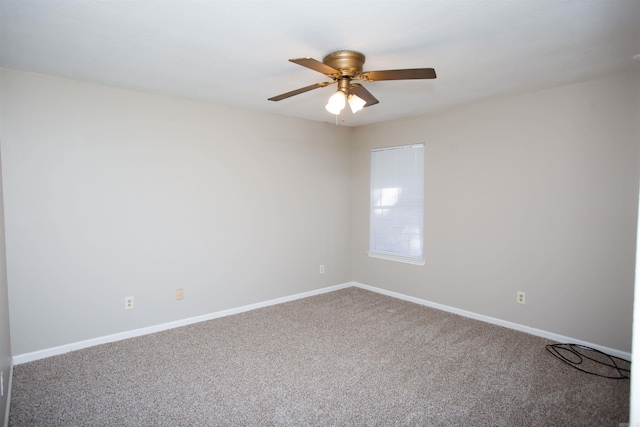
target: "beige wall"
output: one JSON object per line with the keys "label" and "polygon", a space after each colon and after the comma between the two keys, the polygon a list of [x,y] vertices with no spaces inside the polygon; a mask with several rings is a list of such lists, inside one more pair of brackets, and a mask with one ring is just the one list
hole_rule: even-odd
{"label": "beige wall", "polygon": [[[357,128],[354,132],[353,159],[353,248],[354,280],[362,283],[627,352],[631,349],[632,313],[638,185],[640,77],[638,73],[594,81],[514,97],[477,103],[448,111]],[[415,143],[425,142],[425,244],[426,266],[420,267],[368,258],[369,149],[377,147]],[[526,291],[526,305],[516,304],[516,291]]]}
{"label": "beige wall", "polygon": [[[350,132],[348,128],[49,77],[5,70],[2,75],[2,150],[5,178],[6,233],[11,313],[12,350],[15,355],[196,316],[347,282],[351,279],[350,244]],[[135,297],[135,309],[124,310],[124,297]],[[176,302],[175,289],[184,288],[184,300]],[[326,264],[326,274],[319,275],[319,264]]]}
{"label": "beige wall", "polygon": [[[8,395],[8,388],[12,363],[12,357],[10,337],[10,330],[7,277],[5,244],[4,221],[4,215],[2,191],[2,172],[0,166],[0,368],[4,380],[2,397],[0,397],[0,422],[4,423],[8,416],[7,409]],[[0,113],[2,108],[0,104]]]}
{"label": "beige wall", "polygon": [[[351,281],[355,281],[628,352],[630,348],[638,181],[640,78],[638,73],[466,106],[444,112],[353,129],[32,74],[2,70],[2,146],[9,291],[11,295],[12,350],[15,355],[196,316]],[[426,142],[425,268],[368,258],[369,148],[412,143]],[[136,309],[124,311],[124,296],[134,295]],[[515,304],[517,290],[527,292],[527,305]],[[176,303],[175,288],[184,288],[185,300]],[[326,275],[318,275],[318,264],[326,264]]]}

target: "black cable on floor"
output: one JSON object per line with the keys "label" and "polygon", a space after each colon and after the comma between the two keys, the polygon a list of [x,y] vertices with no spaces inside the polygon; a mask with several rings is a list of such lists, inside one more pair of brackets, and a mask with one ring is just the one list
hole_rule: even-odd
{"label": "black cable on floor", "polygon": [[[568,343],[570,344],[554,344],[546,345],[546,349],[553,355],[576,369],[589,374],[601,377],[613,379],[630,379],[630,367],[631,362],[624,359],[609,355],[596,349],[591,348],[583,345]],[[619,375],[606,375],[577,366],[583,364],[584,358],[596,363],[596,367],[600,368],[605,367],[609,367]],[[602,356],[603,360],[599,360],[589,356],[586,352],[592,352]],[[628,369],[620,365],[621,361],[629,367]]]}

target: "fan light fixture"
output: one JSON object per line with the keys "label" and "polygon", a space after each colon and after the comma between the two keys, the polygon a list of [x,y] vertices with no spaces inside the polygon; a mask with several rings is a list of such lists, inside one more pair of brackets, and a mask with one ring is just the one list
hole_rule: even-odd
{"label": "fan light fixture", "polygon": [[366,101],[354,94],[345,95],[345,94],[342,90],[338,90],[335,94],[330,97],[326,106],[325,105],[326,110],[332,114],[337,115],[345,108],[347,101],[353,114],[359,111],[366,105]]}
{"label": "fan light fixture", "polygon": [[326,106],[326,110],[333,114],[338,115],[345,108],[346,102],[346,96],[343,91],[338,90],[335,94],[330,97],[328,102]]}
{"label": "fan light fixture", "polygon": [[366,101],[365,101],[356,95],[355,94],[351,94],[348,98],[348,102],[350,107],[352,111],[352,113],[355,113],[363,109],[366,104]]}

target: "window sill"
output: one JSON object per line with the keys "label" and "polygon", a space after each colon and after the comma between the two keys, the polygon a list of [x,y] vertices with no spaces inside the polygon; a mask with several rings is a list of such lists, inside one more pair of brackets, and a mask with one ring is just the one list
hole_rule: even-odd
{"label": "window sill", "polygon": [[376,258],[390,261],[394,261],[408,264],[422,266],[426,265],[426,261],[423,259],[419,259],[403,257],[395,255],[385,254],[373,252],[368,252],[368,256],[372,258]]}

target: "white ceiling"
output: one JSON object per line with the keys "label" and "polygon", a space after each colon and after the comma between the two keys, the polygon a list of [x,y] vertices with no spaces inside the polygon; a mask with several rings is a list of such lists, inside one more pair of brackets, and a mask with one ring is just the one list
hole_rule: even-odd
{"label": "white ceiling", "polygon": [[334,123],[336,117],[325,111],[324,105],[337,86],[324,87],[278,102],[266,101],[271,96],[329,79],[319,73],[289,62],[288,58],[311,57],[321,61],[326,54],[339,49],[358,50],[366,55],[365,71],[405,68],[435,67],[437,80],[382,81],[363,84],[381,102],[354,115],[346,108],[343,125],[356,126],[429,112],[478,100],[528,92],[640,69],[640,61],[632,58],[640,53],[640,0],[528,0],[346,1],[61,1],[0,0],[0,66],[143,91],[171,95],[278,114]]}

